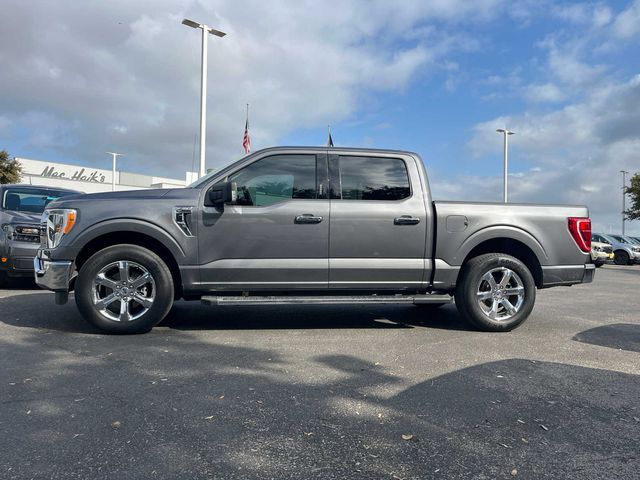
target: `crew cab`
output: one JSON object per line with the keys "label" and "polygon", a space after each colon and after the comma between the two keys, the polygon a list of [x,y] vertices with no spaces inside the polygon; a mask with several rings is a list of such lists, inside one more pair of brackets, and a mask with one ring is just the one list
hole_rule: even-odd
{"label": "crew cab", "polygon": [[33,278],[33,258],[36,254],[40,243],[40,224],[42,213],[48,203],[62,196],[80,193],[72,190],[31,185],[8,184],[0,186],[0,286],[9,286],[12,279],[20,277]]}
{"label": "crew cab", "polygon": [[283,147],[260,150],[222,169],[206,175],[187,188],[89,194],[64,198],[51,203],[43,215],[42,244],[34,261],[36,283],[55,292],[57,303],[66,303],[69,291],[75,288],[75,301],[82,315],[95,326],[107,332],[128,333],[148,331],[167,315],[175,299],[197,300],[214,305],[303,304],[405,303],[434,308],[454,301],[461,314],[481,330],[507,331],[522,323],[532,311],[537,289],[592,281],[596,267],[590,262],[591,223],[585,206],[445,202],[433,201],[423,162],[417,154],[403,151],[335,148]]}

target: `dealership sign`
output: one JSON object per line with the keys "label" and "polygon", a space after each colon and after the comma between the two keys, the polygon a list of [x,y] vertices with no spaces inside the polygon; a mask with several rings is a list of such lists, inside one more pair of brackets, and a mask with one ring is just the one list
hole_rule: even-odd
{"label": "dealership sign", "polygon": [[39,177],[45,179],[56,179],[95,184],[111,183],[112,173],[110,170],[87,167],[83,167],[75,165],[27,159],[16,157],[22,168],[23,175],[28,175],[34,177]]}
{"label": "dealership sign", "polygon": [[46,166],[39,175],[43,177],[57,178],[70,179],[68,180],[87,182],[104,183],[106,180],[106,176],[98,170],[87,170],[84,168],[80,168],[72,172],[65,171],[55,166]]}

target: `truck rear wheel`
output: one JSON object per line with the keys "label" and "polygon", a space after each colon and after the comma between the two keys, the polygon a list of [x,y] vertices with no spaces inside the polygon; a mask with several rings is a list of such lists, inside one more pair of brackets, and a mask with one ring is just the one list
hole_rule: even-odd
{"label": "truck rear wheel", "polygon": [[455,299],[458,310],[466,319],[481,330],[497,332],[512,330],[524,321],[532,311],[535,301],[536,290],[533,276],[527,267],[518,259],[509,255],[497,253],[491,253],[478,256],[469,260],[462,270],[456,288]]}
{"label": "truck rear wheel", "polygon": [[75,297],[78,308],[85,319],[98,328],[106,332],[127,334],[147,332],[167,315],[173,303],[174,294],[173,281],[170,270],[161,258],[151,251],[136,245],[115,245],[104,249],[96,253],[87,260],[81,268],[75,284]]}

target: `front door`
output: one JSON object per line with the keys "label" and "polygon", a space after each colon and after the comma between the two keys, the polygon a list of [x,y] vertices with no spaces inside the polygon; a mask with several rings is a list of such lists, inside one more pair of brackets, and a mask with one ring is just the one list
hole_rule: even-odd
{"label": "front door", "polygon": [[376,155],[359,156],[346,154],[329,154],[330,187],[331,205],[329,261],[330,274],[329,287],[333,289],[418,289],[425,285],[425,276],[430,269],[426,247],[427,230],[429,226],[424,196],[417,165],[412,157],[400,158],[382,154]]}
{"label": "front door", "polygon": [[231,290],[236,291],[293,289],[327,289],[328,281],[329,203],[327,193],[327,163],[325,154],[286,154],[267,155],[229,175],[227,179],[238,184],[238,204],[224,206],[223,210],[204,206],[198,236],[202,287],[206,290]]}

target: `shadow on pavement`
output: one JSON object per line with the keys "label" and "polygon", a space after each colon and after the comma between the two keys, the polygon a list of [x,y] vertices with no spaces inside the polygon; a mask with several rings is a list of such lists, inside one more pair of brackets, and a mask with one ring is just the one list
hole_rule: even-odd
{"label": "shadow on pavement", "polygon": [[569,365],[514,359],[482,364],[444,374],[395,393],[407,380],[390,373],[397,365],[382,365],[351,355],[325,355],[293,363],[273,350],[203,341],[184,333],[168,335],[78,337],[63,334],[46,336],[34,331],[22,336],[19,342],[0,339],[2,401],[0,447],[3,478],[56,478],[73,475],[78,478],[300,479],[353,478],[512,478],[512,469],[517,469],[517,478],[534,479],[635,477],[640,467],[638,446],[640,383],[637,376]]}
{"label": "shadow on pavement", "polygon": [[198,302],[177,302],[167,318],[159,325],[180,330],[231,330],[254,329],[318,329],[331,328],[413,328],[418,326],[451,330],[470,330],[471,328],[462,318],[453,305],[435,309],[402,305],[338,305],[278,306],[224,306],[218,307],[202,305]]}
{"label": "shadow on pavement", "polygon": [[4,285],[0,290],[42,290],[35,282],[32,277],[16,277],[8,279],[8,284]]}
{"label": "shadow on pavement", "polygon": [[[462,319],[453,305],[436,309],[399,305],[362,305],[318,306],[273,306],[213,307],[194,302],[181,301],[176,303],[160,326],[186,331],[295,329],[337,329],[342,328],[389,329],[423,327],[451,330],[469,330],[473,329]],[[72,295],[68,304],[61,306],[55,305],[52,292],[38,291],[32,293],[0,298],[0,321],[13,326],[81,333],[100,333],[80,317]]]}
{"label": "shadow on pavement", "polygon": [[640,352],[640,324],[624,324],[622,323],[603,326],[598,327],[578,333],[573,338],[574,341],[595,345],[624,350],[636,352]]}

